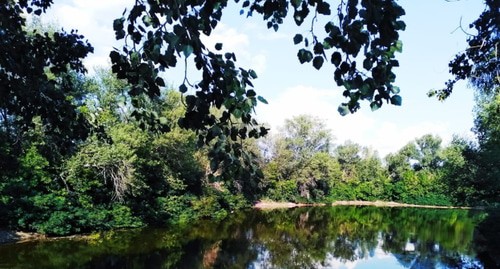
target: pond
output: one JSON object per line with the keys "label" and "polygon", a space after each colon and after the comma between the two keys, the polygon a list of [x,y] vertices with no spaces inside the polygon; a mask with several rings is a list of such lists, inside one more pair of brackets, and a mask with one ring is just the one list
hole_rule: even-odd
{"label": "pond", "polygon": [[0,246],[0,268],[256,268],[477,268],[493,268],[500,264],[498,244],[498,219],[490,219],[498,213],[490,214],[483,211],[436,209],[338,206],[288,209],[265,211],[252,210],[233,214],[221,221],[199,221],[186,225],[159,229],[153,228],[106,232],[91,238],[72,238],[27,242]]}

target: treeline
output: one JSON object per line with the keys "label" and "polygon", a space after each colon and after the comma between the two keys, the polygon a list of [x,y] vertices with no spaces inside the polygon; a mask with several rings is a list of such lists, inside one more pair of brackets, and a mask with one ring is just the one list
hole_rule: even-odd
{"label": "treeline", "polygon": [[[165,91],[160,98],[130,99],[126,93],[131,87],[106,70],[101,70],[92,78],[68,74],[78,87],[73,88],[74,93],[67,96],[68,104],[75,107],[75,112],[85,125],[78,126],[83,134],[77,136],[67,129],[58,129],[35,114],[30,121],[4,106],[0,109],[4,116],[0,121],[0,226],[57,235],[87,232],[114,228],[150,225],[162,225],[174,221],[188,221],[193,218],[208,217],[221,218],[232,210],[249,205],[258,195],[251,185],[252,180],[243,165],[234,169],[221,167],[212,172],[208,146],[200,146],[195,132],[174,125],[185,112],[182,95],[176,91]],[[142,102],[161,119],[173,123],[168,133],[147,128],[142,120],[135,120],[131,102]],[[235,179],[227,182],[220,182],[230,176]]]}
{"label": "treeline", "polygon": [[[201,145],[196,133],[173,124],[168,131],[150,129],[143,120],[134,118],[133,102],[142,102],[155,117],[175,124],[185,113],[184,98],[176,91],[165,91],[160,98],[131,98],[125,93],[132,87],[106,70],[99,70],[91,78],[68,73],[66,78],[72,80],[73,92],[64,99],[82,125],[74,129],[60,129],[36,114],[29,118],[20,116],[13,110],[3,106],[0,124],[0,205],[1,226],[17,229],[59,235],[127,227],[164,225],[170,222],[186,222],[195,218],[222,218],[230,212],[250,205],[260,199],[301,202],[331,202],[337,200],[382,200],[421,204],[444,205],[491,205],[499,202],[498,130],[500,99],[496,98],[479,109],[476,125],[479,144],[456,137],[448,146],[443,146],[440,137],[426,135],[409,143],[397,152],[381,159],[374,150],[351,142],[335,145],[330,132],[321,120],[305,115],[286,120],[282,129],[262,140],[256,140],[227,137],[227,142],[216,145]],[[214,162],[213,150],[236,146],[243,150],[237,160]],[[233,117],[234,125],[239,119]]]}
{"label": "treeline", "polygon": [[458,137],[454,138],[449,145],[444,146],[440,137],[427,134],[410,142],[395,153],[391,153],[382,159],[373,149],[348,141],[334,147],[331,135],[321,120],[307,115],[302,115],[286,121],[281,131],[265,143],[265,153],[267,158],[264,166],[265,182],[268,188],[264,196],[272,200],[304,202],[329,202],[337,200],[365,200],[369,201],[380,200],[417,204],[436,205],[485,205],[497,202],[498,183],[492,175],[500,175],[488,163],[496,161],[490,155],[483,156],[484,148],[480,148],[474,143]]}

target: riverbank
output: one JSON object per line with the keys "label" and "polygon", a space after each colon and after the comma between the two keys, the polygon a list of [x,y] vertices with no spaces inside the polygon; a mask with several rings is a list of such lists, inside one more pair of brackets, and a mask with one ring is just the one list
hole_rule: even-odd
{"label": "riverbank", "polygon": [[17,243],[34,240],[46,239],[48,237],[46,236],[41,234],[35,233],[30,233],[15,231],[4,230],[0,230],[0,244],[4,244],[16,242]]}
{"label": "riverbank", "polygon": [[[447,209],[472,209],[472,207],[443,206],[427,205],[408,204],[402,203],[393,202],[377,201],[336,201],[329,205],[334,206],[366,206],[389,207],[411,207],[424,208]],[[267,210],[283,208],[305,207],[308,206],[324,206],[328,204],[318,204],[296,203],[286,202],[264,201],[259,201],[252,207],[258,209]]]}
{"label": "riverbank", "polygon": [[[253,206],[253,208],[261,210],[268,210],[289,208],[321,206],[365,206],[388,207],[408,207],[425,208],[448,209],[474,209],[471,207],[437,206],[409,204],[393,202],[375,201],[337,201],[331,204],[321,203],[300,203],[267,201],[265,201],[260,201]],[[0,228],[0,244],[19,243],[36,240],[42,240],[73,237],[82,238],[88,237],[88,235],[74,235],[62,237],[49,237],[45,235],[36,233],[29,233],[16,231],[2,230]]]}
{"label": "riverbank", "polygon": [[290,208],[301,207],[322,206],[326,206],[326,204],[322,203],[316,203],[312,204],[304,203],[281,202],[269,201],[258,201],[253,207],[253,208],[260,209],[273,210],[271,209]]}

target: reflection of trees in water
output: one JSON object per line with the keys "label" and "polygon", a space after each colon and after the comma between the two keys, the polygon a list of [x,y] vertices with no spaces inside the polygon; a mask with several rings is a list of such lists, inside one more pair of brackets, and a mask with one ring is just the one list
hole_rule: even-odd
{"label": "reflection of trees in water", "polygon": [[[264,225],[258,225],[259,229],[256,233],[254,241],[261,245],[261,252],[267,256],[266,263],[272,267],[283,268],[290,268],[311,267],[316,264],[322,264],[329,254],[342,262],[353,261],[373,256],[378,245],[384,252],[393,253],[400,261],[402,265],[414,268],[427,268],[440,264],[444,266],[454,267],[460,263],[460,257],[473,256],[471,245],[474,226],[479,218],[469,216],[467,211],[402,208],[382,208],[364,207],[358,208],[350,207],[342,208],[329,208],[297,209],[278,212],[265,212],[257,214],[272,215]],[[407,248],[409,243],[413,247],[410,252]],[[410,263],[406,262],[408,258]]]}
{"label": "reflection of trees in water", "polygon": [[[77,242],[64,240],[22,247],[6,252],[0,246],[0,261],[8,261],[23,268],[33,268],[32,263],[38,268],[221,268],[250,268],[257,264],[262,268],[313,268],[325,266],[333,259],[339,262],[349,262],[376,256],[378,252],[392,253],[401,265],[410,268],[432,268],[438,265],[448,268],[473,268],[479,264],[473,260],[472,243],[474,227],[481,217],[464,210],[441,210],[406,208],[344,207],[325,207],[267,211],[253,211],[242,214],[236,214],[225,220],[219,222],[203,221],[192,224],[188,227],[164,230],[156,229],[107,233],[94,240]],[[71,262],[65,262],[61,256],[66,256]]]}
{"label": "reflection of trees in water", "polygon": [[[447,267],[464,267],[464,259],[475,254],[471,252],[473,228],[479,217],[470,216],[467,211],[402,208],[344,207],[333,208],[306,208],[254,213],[245,223],[249,225],[252,236],[239,239],[248,240],[250,248],[242,251],[255,251],[259,256],[254,262],[265,268],[308,268],[323,264],[330,256],[342,262],[353,261],[374,256],[377,247],[387,253],[392,253],[403,266],[414,268],[425,268],[434,267],[438,264]],[[227,267],[235,267],[234,263]],[[221,252],[228,251],[221,248]]]}
{"label": "reflection of trees in water", "polygon": [[488,213],[488,217],[482,222],[478,226],[474,234],[474,243],[477,249],[478,253],[478,257],[484,262],[485,268],[500,268],[500,229],[499,225],[500,221],[500,211],[499,209],[493,210]]}

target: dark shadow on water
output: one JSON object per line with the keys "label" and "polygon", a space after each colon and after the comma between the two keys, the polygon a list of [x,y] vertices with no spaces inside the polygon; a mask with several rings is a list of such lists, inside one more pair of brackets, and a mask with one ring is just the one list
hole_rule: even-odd
{"label": "dark shadow on water", "polygon": [[346,207],[303,208],[268,211],[251,211],[235,214],[222,221],[200,221],[187,226],[179,226],[162,229],[146,229],[106,232],[95,238],[86,240],[70,239],[33,242],[0,246],[0,268],[330,268],[345,265],[384,268],[496,268],[499,260],[498,212],[491,213],[462,210],[406,208]]}
{"label": "dark shadow on water", "polygon": [[17,241],[21,239],[19,235],[12,231],[4,230],[0,228],[0,244],[4,244]]}

